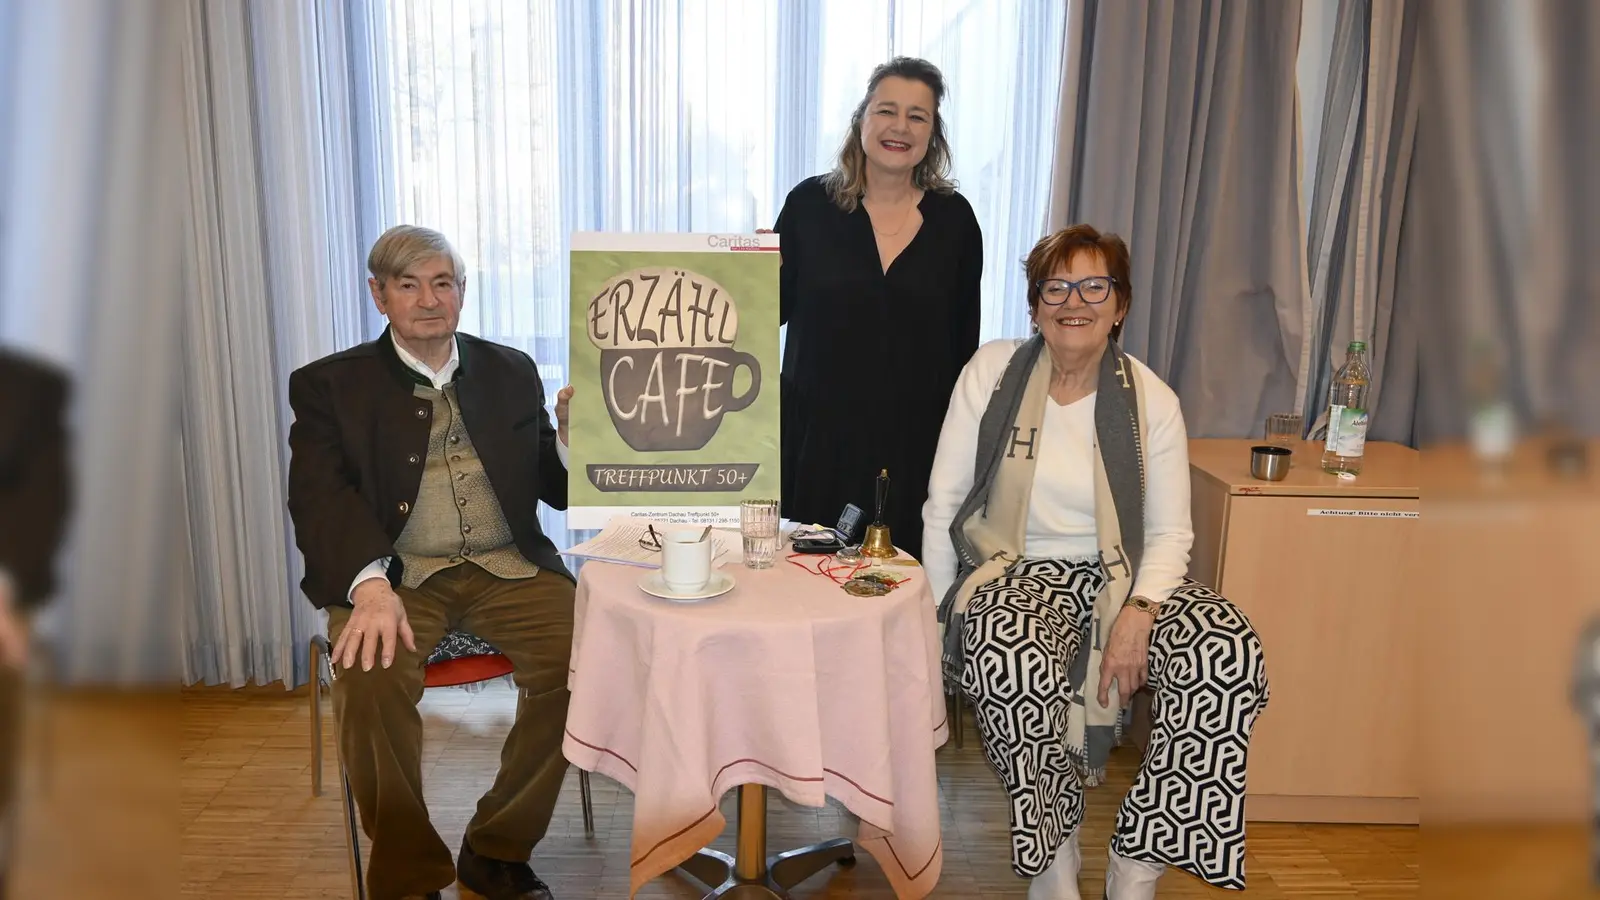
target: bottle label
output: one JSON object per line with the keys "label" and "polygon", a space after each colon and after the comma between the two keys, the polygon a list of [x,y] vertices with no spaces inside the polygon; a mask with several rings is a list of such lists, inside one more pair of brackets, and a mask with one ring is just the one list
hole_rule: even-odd
{"label": "bottle label", "polygon": [[1336,451],[1339,446],[1341,418],[1345,408],[1340,405],[1335,404],[1330,406],[1325,443],[1325,451]]}
{"label": "bottle label", "polygon": [[1335,445],[1336,452],[1341,458],[1357,458],[1363,456],[1368,422],[1368,413],[1365,409],[1344,408],[1342,412],[1337,443]]}

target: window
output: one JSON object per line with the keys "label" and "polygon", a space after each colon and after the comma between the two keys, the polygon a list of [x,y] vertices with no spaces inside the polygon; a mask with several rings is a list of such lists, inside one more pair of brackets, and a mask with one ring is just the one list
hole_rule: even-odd
{"label": "window", "polygon": [[1025,289],[1020,263],[1045,224],[1056,129],[1064,11],[1058,0],[809,0],[734,0],[518,2],[387,0],[374,5],[368,27],[373,73],[382,225],[411,222],[437,227],[451,237],[470,264],[462,330],[526,349],[540,365],[550,395],[564,383],[569,322],[566,247],[573,231],[745,231],[771,226],[789,189],[802,178],[828,170],[873,67],[894,55],[921,56],[943,69],[949,90],[943,107],[961,191],[974,206],[985,237],[983,339],[1027,333]]}

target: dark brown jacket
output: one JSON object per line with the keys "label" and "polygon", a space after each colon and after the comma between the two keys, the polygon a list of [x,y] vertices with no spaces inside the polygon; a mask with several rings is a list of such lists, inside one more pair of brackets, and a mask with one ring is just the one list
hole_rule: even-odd
{"label": "dark brown jacket", "polygon": [[70,388],[66,375],[49,366],[0,349],[0,567],[10,573],[19,608],[33,609],[56,590],[56,559],[62,545],[72,501],[69,450],[65,420]]}
{"label": "dark brown jacket", "polygon": [[[358,572],[377,558],[394,557],[387,574],[392,584],[399,584],[402,570],[394,545],[418,496],[428,443],[433,406],[413,393],[417,383],[427,383],[398,358],[387,328],[379,338],[306,365],[290,374],[289,397],[295,418],[290,430],[289,510],[306,566],[302,589],[315,607],[348,606],[348,593]],[[538,501],[564,511],[568,499],[566,470],[557,454],[556,431],[544,407],[545,395],[535,363],[521,351],[458,332],[459,367],[454,382],[463,421],[508,522],[517,548],[528,561],[571,580],[551,540],[541,531],[537,516]]]}

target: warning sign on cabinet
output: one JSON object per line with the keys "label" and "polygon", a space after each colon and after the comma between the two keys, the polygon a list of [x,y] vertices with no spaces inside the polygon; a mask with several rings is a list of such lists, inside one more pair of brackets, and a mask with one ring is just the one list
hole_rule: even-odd
{"label": "warning sign on cabinet", "polygon": [[1366,518],[1397,519],[1417,519],[1421,516],[1419,511],[1383,510],[1356,510],[1311,508],[1306,511],[1308,516]]}

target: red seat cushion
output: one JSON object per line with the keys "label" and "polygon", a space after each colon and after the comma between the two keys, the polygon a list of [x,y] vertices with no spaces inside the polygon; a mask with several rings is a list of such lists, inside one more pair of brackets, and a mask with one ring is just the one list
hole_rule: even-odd
{"label": "red seat cushion", "polygon": [[480,682],[511,674],[514,666],[504,654],[494,653],[453,658],[431,663],[425,666],[425,687],[452,687]]}

